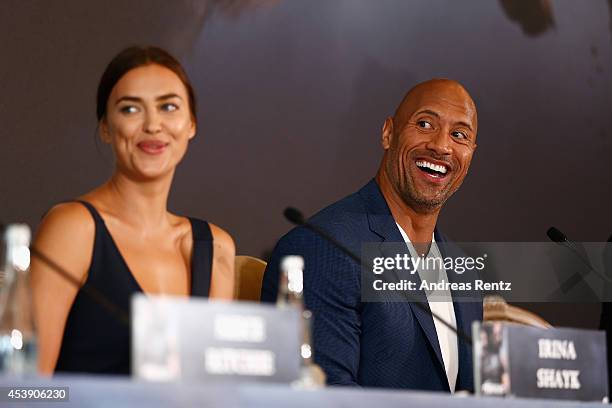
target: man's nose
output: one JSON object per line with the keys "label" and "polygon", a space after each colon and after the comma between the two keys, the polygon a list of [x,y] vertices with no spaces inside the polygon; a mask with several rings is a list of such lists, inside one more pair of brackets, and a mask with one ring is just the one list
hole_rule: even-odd
{"label": "man's nose", "polygon": [[144,128],[144,132],[152,134],[160,132],[162,127],[161,124],[161,117],[159,113],[155,111],[148,111],[145,116]]}
{"label": "man's nose", "polygon": [[432,135],[431,139],[426,143],[426,148],[440,155],[449,155],[452,151],[451,146],[451,142],[449,133],[449,129],[443,127],[434,135]]}

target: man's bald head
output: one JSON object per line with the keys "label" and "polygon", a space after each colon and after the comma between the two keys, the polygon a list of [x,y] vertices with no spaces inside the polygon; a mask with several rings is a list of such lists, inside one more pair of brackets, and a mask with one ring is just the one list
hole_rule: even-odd
{"label": "man's bald head", "polygon": [[406,123],[418,108],[426,104],[428,98],[433,96],[443,99],[450,104],[464,107],[471,114],[475,132],[477,127],[477,113],[475,103],[466,89],[458,82],[454,80],[443,78],[435,78],[419,83],[408,91],[398,106],[394,114],[393,119],[394,126],[399,132],[406,124]]}

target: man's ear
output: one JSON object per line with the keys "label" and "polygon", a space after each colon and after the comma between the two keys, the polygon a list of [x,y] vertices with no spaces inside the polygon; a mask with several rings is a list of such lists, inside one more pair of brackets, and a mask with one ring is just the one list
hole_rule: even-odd
{"label": "man's ear", "polygon": [[393,134],[394,129],[393,124],[393,117],[387,117],[383,125],[381,135],[381,143],[384,150],[388,150],[391,145]]}
{"label": "man's ear", "polygon": [[100,136],[103,142],[109,144],[111,143],[111,139],[108,127],[108,125],[105,118],[102,118],[99,123]]}

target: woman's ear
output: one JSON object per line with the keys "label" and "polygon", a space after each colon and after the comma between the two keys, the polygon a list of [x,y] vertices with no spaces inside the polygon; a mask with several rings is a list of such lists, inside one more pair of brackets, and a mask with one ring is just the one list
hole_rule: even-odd
{"label": "woman's ear", "polygon": [[103,142],[109,144],[111,143],[111,139],[106,118],[102,118],[99,123],[100,136]]}
{"label": "woman's ear", "polygon": [[196,122],[192,117],[191,121],[190,132],[189,140],[193,139],[195,136],[197,132],[197,126]]}

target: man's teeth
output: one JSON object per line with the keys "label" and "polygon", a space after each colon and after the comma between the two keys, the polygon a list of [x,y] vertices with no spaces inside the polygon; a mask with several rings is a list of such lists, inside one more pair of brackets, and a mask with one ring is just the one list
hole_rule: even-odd
{"label": "man's teeth", "polygon": [[446,174],[447,170],[445,166],[439,165],[434,164],[427,161],[418,161],[417,160],[416,165],[421,168],[428,168],[437,172],[444,174]]}

